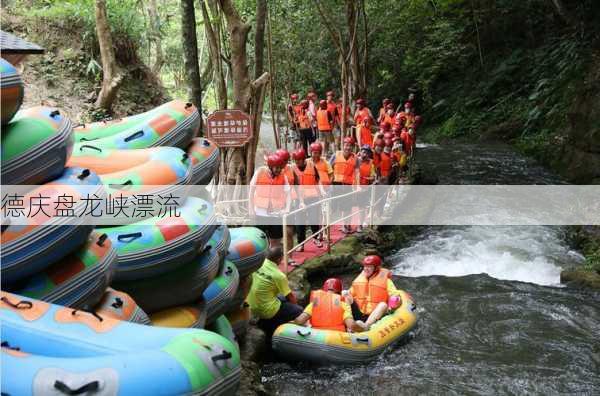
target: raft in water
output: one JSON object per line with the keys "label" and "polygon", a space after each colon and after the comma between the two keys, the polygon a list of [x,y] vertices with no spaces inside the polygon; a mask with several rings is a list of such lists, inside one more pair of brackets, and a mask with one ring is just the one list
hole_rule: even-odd
{"label": "raft in water", "polygon": [[289,323],[279,326],[274,333],[272,341],[273,349],[283,358],[292,361],[307,361],[322,364],[328,363],[335,364],[355,364],[375,359],[388,347],[408,337],[417,324],[416,306],[408,292],[401,292],[402,305],[392,313],[384,317],[374,324],[368,332],[351,333],[329,330],[323,330],[300,326]]}

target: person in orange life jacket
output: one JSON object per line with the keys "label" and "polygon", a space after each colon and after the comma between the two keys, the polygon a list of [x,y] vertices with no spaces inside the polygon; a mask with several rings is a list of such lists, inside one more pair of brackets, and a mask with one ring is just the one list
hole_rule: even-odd
{"label": "person in orange life jacket", "polygon": [[390,103],[386,105],[385,112],[383,118],[381,122],[388,123],[391,127],[395,122],[395,118],[396,116],[394,111],[394,107],[393,103]]}
{"label": "person in orange life jacket", "polygon": [[307,100],[303,100],[300,104],[301,106],[300,111],[297,117],[298,121],[298,132],[297,137],[295,142],[295,146],[298,147],[302,146],[306,150],[308,149],[308,145],[312,143],[315,139],[312,124],[313,119],[312,115],[308,109],[309,107],[309,103]]}
{"label": "person in orange life jacket", "polygon": [[329,278],[324,283],[321,290],[312,291],[310,295],[310,302],[299,317],[294,320],[294,323],[303,326],[309,323],[312,328],[326,330],[353,332],[359,332],[364,330],[364,327],[357,325],[352,316],[350,305],[346,303],[340,294],[342,290],[342,281],[337,278]]}
{"label": "person in orange life jacket", "polygon": [[261,167],[256,170],[250,183],[249,192],[249,207],[248,205],[249,216],[254,217],[256,226],[263,230],[269,238],[270,246],[280,246],[283,233],[281,221],[281,215],[289,210],[291,205],[290,190],[290,185],[287,178],[282,171],[283,171],[285,164],[282,158],[274,153],[266,157],[266,166]]}
{"label": "person in orange life jacket", "polygon": [[363,123],[357,126],[357,131],[358,143],[360,147],[367,145],[373,147],[373,135],[367,119],[363,119]]}
{"label": "person in orange life jacket", "polygon": [[392,150],[393,166],[397,168],[396,176],[396,180],[403,176],[404,172],[406,171],[407,163],[407,156],[403,151],[402,144],[402,140],[398,137],[394,137],[393,142]]}
{"label": "person in orange life jacket", "polygon": [[[306,154],[303,149],[299,149],[292,154],[295,164],[291,167],[298,182],[297,194],[303,198],[304,205],[308,206],[307,211],[302,211],[296,214],[295,227],[298,242],[304,241],[306,234],[306,223],[310,224],[310,227],[315,237],[320,228],[321,205],[310,206],[317,203],[325,193],[319,179],[319,174],[313,164],[306,161]],[[315,243],[317,247],[322,248],[322,242],[315,238]],[[304,251],[304,245],[297,250]]]}
{"label": "person in orange life jacket", "polygon": [[404,153],[408,156],[410,156],[412,152],[412,138],[409,134],[407,128],[403,128],[400,136],[402,143]]}
{"label": "person in orange life jacket", "polygon": [[383,150],[380,155],[381,161],[379,169],[379,184],[391,184],[392,161],[391,150],[393,142],[391,138],[385,138],[384,141],[384,145]]}
{"label": "person in orange life jacket", "polygon": [[[331,157],[330,162],[333,169],[333,185],[356,186],[356,175],[358,171],[356,155],[353,153],[354,141],[351,137],[345,137],[343,143],[343,151],[337,151],[336,154]],[[355,198],[352,198],[340,205],[340,209],[342,217],[349,215],[356,202]],[[342,231],[343,233],[347,234],[352,232],[352,230],[348,223],[349,223],[350,219],[345,219]],[[344,192],[348,192],[346,189]]]}
{"label": "person in orange life jacket", "polygon": [[[365,189],[357,197],[358,202],[368,202],[370,198],[370,190],[366,189],[366,186],[376,183],[377,178],[377,174],[375,166],[372,160],[373,153],[371,147],[365,144],[361,149],[359,160],[357,162],[357,167],[358,169],[356,182],[360,189]],[[359,213],[359,222],[358,231],[362,231],[364,224],[367,211],[362,209]],[[364,205],[358,205],[362,207]]]}
{"label": "person in orange life jacket", "polygon": [[367,119],[369,123],[369,127],[373,126],[374,120],[373,115],[368,107],[366,107],[366,101],[361,98],[356,100],[356,109],[354,117],[354,122],[356,126],[362,124],[364,119]]}
{"label": "person in orange life jacket", "polygon": [[297,129],[298,119],[297,120],[298,114],[299,114],[302,107],[300,103],[298,101],[299,96],[295,93],[294,93],[290,95],[290,103],[287,110],[288,112],[288,118],[293,129],[295,130]]}
{"label": "person in orange life jacket", "polygon": [[381,138],[377,138],[374,143],[373,160],[373,162],[378,173],[380,173],[381,159],[381,154],[383,151],[384,144],[384,140]]}
{"label": "person in orange life jacket", "polygon": [[405,127],[406,123],[406,117],[404,113],[402,112],[398,113],[397,113],[395,118],[394,125],[401,129]]}
{"label": "person in orange life jacket", "polygon": [[382,261],[380,257],[375,255],[369,255],[364,258],[362,262],[363,270],[353,282],[351,288],[347,291],[343,291],[342,294],[351,306],[353,316],[359,326],[364,327],[368,329],[387,312],[388,308],[387,302],[391,296],[401,296],[400,291],[397,290],[391,278],[391,273],[389,270],[382,268]]}
{"label": "person in orange life jacket", "polygon": [[413,153],[416,146],[416,133],[414,128],[413,127],[409,127],[411,128],[408,128],[408,142],[410,146],[408,155],[411,156]]}
{"label": "person in orange life jacket", "polygon": [[[298,208],[302,208],[305,206],[304,201],[304,197],[300,194],[298,189],[299,181],[296,174],[289,163],[290,155],[288,151],[284,149],[278,149],[275,154],[282,158],[284,165],[282,172],[286,177],[290,186],[291,203],[290,208],[294,210]],[[287,226],[287,246],[291,248],[293,243],[295,228],[291,220]],[[292,260],[288,260],[288,264],[294,265],[296,263]]]}
{"label": "person in orange life jacket", "polygon": [[341,132],[341,112],[338,107],[335,101],[335,91],[327,91],[326,96],[327,110],[333,119],[333,126],[332,133],[334,137],[335,145],[336,149],[340,146]]}
{"label": "person in orange life jacket", "polygon": [[377,122],[380,124],[383,122],[385,117],[386,113],[387,106],[391,103],[392,103],[391,99],[387,98],[384,98],[382,102],[382,106],[379,110]]}
{"label": "person in orange life jacket", "polygon": [[268,249],[267,257],[261,267],[252,274],[252,285],[246,300],[253,315],[259,319],[257,325],[265,332],[266,336],[267,345],[271,344],[271,337],[276,328],[282,324],[295,320],[301,315],[303,311],[302,307],[297,304],[297,300],[290,288],[287,276],[278,268],[283,255],[282,247],[277,247]]}
{"label": "person in orange life jacket", "polygon": [[317,170],[319,177],[321,185],[326,186],[331,185],[333,180],[333,169],[330,163],[325,160],[322,156],[322,152],[323,146],[318,140],[310,145],[311,158],[308,159],[308,163],[312,164]]}
{"label": "person in orange life jacket", "polygon": [[412,105],[410,102],[406,102],[405,105],[404,111],[404,115],[406,119],[405,126],[409,128],[413,126],[415,117],[412,107]]}
{"label": "person in orange life jacket", "polygon": [[334,138],[333,134],[334,122],[334,118],[332,114],[327,110],[327,103],[324,99],[319,102],[319,108],[317,111],[317,126],[319,133],[319,140],[324,142],[324,148],[327,154],[330,150],[330,145],[334,145]]}

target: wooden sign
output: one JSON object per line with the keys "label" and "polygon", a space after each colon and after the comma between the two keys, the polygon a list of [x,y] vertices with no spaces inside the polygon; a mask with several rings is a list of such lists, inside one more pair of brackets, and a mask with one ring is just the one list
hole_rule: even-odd
{"label": "wooden sign", "polygon": [[240,110],[220,110],[212,113],[207,120],[207,138],[214,142],[218,147],[240,147],[247,143],[251,138],[253,133],[250,116]]}

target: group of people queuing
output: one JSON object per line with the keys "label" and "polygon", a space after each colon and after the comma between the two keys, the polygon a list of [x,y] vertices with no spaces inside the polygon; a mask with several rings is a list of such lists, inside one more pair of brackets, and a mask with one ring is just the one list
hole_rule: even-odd
{"label": "group of people queuing", "polygon": [[[328,91],[326,100],[318,101],[315,92],[310,92],[305,100],[298,102],[298,94],[292,94],[289,115],[297,135],[296,146],[292,153],[284,149],[280,149],[266,156],[265,165],[257,168],[250,183],[249,202],[249,214],[254,217],[256,224],[266,232],[272,246],[280,245],[284,233],[281,217],[294,209],[308,207],[305,211],[297,212],[295,221],[290,221],[286,230],[287,246],[292,247],[295,233],[299,242],[305,241],[307,219],[320,219],[321,208],[318,203],[329,194],[331,185],[350,186],[356,190],[371,184],[397,184],[403,180],[413,154],[416,141],[416,130],[423,120],[414,111],[414,94],[410,94],[403,107],[396,110],[391,99],[385,99],[376,120],[363,98],[357,100],[353,119],[347,106],[347,120],[353,131],[347,136],[342,136],[340,117],[342,104],[335,101],[334,92]],[[324,236],[319,223],[313,220],[310,225],[314,242],[318,247],[322,247]],[[359,212],[358,232],[364,225],[366,209]],[[342,230],[345,234],[355,232],[346,218]],[[303,251],[303,245],[297,249]]]}
{"label": "group of people queuing", "polygon": [[266,333],[268,341],[279,325],[289,322],[318,329],[348,332],[357,332],[368,331],[377,320],[401,306],[402,302],[400,291],[396,288],[391,278],[391,272],[382,267],[382,259],[376,255],[365,256],[361,263],[362,270],[348,289],[344,289],[342,280],[338,278],[330,278],[325,281],[321,290],[315,290],[311,292],[309,304],[303,309],[299,304],[289,285],[287,277],[278,267],[282,254],[281,247],[270,248],[267,258],[259,270],[254,273],[251,289],[246,300],[254,317],[258,318],[258,326]]}

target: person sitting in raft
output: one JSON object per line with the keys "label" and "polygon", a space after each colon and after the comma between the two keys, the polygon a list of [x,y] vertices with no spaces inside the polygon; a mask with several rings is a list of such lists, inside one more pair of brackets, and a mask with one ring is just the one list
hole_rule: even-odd
{"label": "person sitting in raft", "polygon": [[362,260],[363,270],[353,282],[351,288],[347,291],[343,292],[346,302],[351,305],[352,314],[357,324],[367,330],[388,311],[388,301],[390,297],[395,296],[400,297],[400,291],[397,290],[391,278],[391,272],[385,268],[381,268],[382,262],[381,258],[376,255],[369,255]]}
{"label": "person sitting in raft", "polygon": [[350,305],[345,302],[340,294],[342,290],[342,281],[337,278],[330,278],[325,281],[321,290],[312,291],[310,297],[310,302],[299,317],[294,320],[294,323],[304,326],[309,322],[311,326],[316,329],[353,332],[358,332],[366,330],[354,321]]}
{"label": "person sitting in raft", "polygon": [[297,301],[289,286],[287,276],[279,269],[278,264],[281,260],[283,256],[283,251],[281,247],[277,246],[269,249],[267,257],[262,265],[252,276],[252,285],[246,300],[253,315],[258,318],[258,327],[264,331],[267,337],[267,342],[270,343],[270,339],[276,328],[282,324],[295,320],[303,311],[302,307],[297,304]]}

